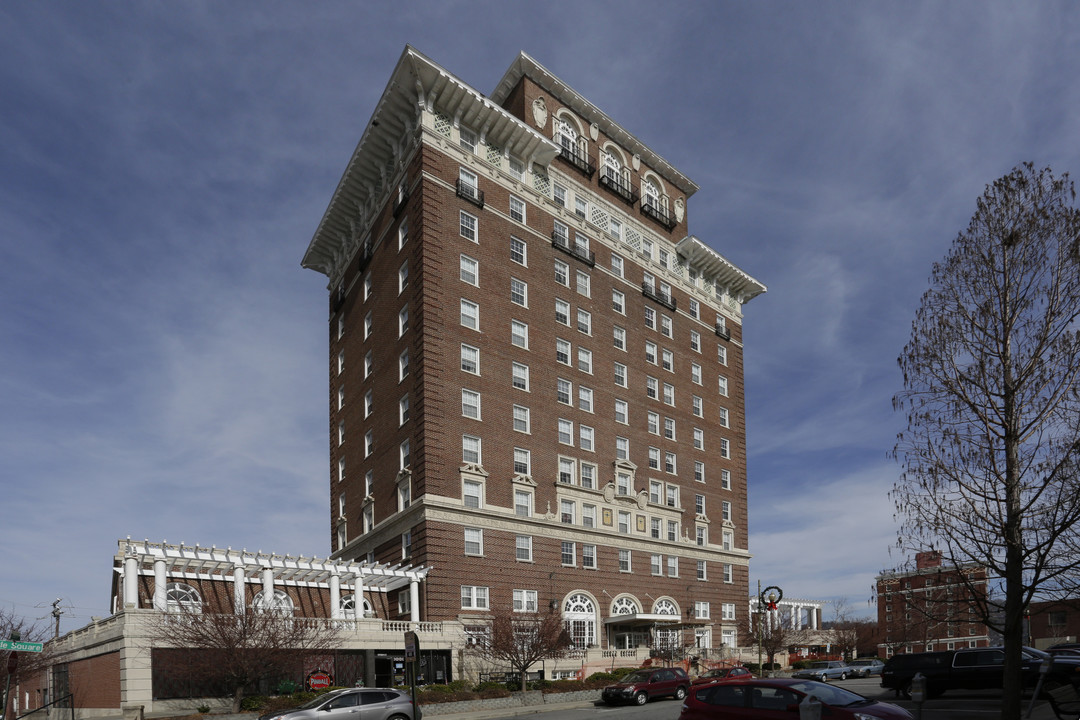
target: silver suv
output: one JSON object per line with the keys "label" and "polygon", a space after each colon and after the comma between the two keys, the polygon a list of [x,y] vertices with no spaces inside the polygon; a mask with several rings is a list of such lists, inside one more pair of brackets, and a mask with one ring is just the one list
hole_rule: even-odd
{"label": "silver suv", "polygon": [[321,695],[294,709],[271,712],[260,716],[259,720],[347,720],[421,720],[422,712],[419,707],[414,708],[410,695],[405,692],[390,688],[359,688],[335,690]]}

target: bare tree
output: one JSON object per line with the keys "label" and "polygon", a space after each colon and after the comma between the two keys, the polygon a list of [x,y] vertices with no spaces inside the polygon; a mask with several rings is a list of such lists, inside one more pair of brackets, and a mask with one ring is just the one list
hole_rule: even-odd
{"label": "bare tree", "polygon": [[562,619],[555,613],[515,612],[506,606],[494,612],[490,621],[490,634],[486,641],[486,649],[489,655],[508,664],[520,674],[521,689],[526,690],[527,670],[540,660],[562,658],[573,645]]}
{"label": "bare tree", "polygon": [[[13,608],[0,606],[0,640],[17,639],[24,642],[45,642],[49,637],[47,624],[41,619],[31,619],[20,616]],[[51,663],[51,653],[47,647],[43,652],[19,652],[17,658],[17,670],[10,679],[11,686],[17,686],[21,679],[29,678],[45,670]],[[0,694],[4,693],[8,677],[6,671],[11,651],[0,651],[0,674]],[[3,696],[4,706],[0,708],[0,716],[9,717],[8,697]]]}
{"label": "bare tree", "polygon": [[271,612],[260,612],[249,609],[245,614],[204,613],[187,609],[160,613],[154,622],[151,634],[155,643],[165,644],[183,651],[183,658],[169,671],[182,674],[196,683],[209,681],[227,689],[232,697],[232,713],[239,712],[246,687],[267,678],[273,678],[298,665],[305,656],[322,654],[337,646],[338,633],[333,624],[323,619],[298,619]]}
{"label": "bare tree", "polygon": [[905,389],[894,397],[894,406],[907,415],[907,429],[899,435],[894,452],[904,470],[891,495],[902,522],[898,545],[906,551],[937,549],[954,567],[983,566],[1003,582],[1004,612],[999,612],[987,594],[976,598],[981,621],[1002,633],[1006,647],[1003,717],[1019,717],[1021,702],[1021,649],[1024,610],[1034,595],[1062,591],[1074,581],[1080,555],[1076,554],[1080,499],[1077,466],[1080,455],[1080,335],[1076,332],[1080,311],[1080,217],[1071,180],[1027,163],[987,187],[967,229],[958,235],[944,261],[936,263],[899,362]]}
{"label": "bare tree", "polygon": [[[791,646],[798,644],[807,637],[803,630],[795,630],[791,612],[781,607],[778,611],[754,612],[745,616],[741,630],[752,645],[759,645],[766,658],[767,666],[771,668],[777,654],[787,651]],[[763,674],[763,668],[759,668],[758,672]]]}
{"label": "bare tree", "polygon": [[866,619],[857,617],[846,598],[841,597],[832,602],[834,618],[832,625],[836,646],[845,659],[854,659],[861,649],[872,645],[877,623]]}

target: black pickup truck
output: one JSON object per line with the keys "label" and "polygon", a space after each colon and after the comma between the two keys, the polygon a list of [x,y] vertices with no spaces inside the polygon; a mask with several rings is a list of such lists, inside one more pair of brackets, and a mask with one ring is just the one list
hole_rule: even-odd
{"label": "black pickup truck", "polygon": [[[919,672],[926,678],[926,692],[929,697],[937,697],[949,690],[999,688],[1003,686],[1004,649],[999,646],[956,650],[895,655],[887,660],[881,675],[881,686],[909,697],[912,678]],[[1043,685],[1050,687],[1066,684],[1080,686],[1080,658],[1057,656],[1052,658],[1052,665]],[[1024,687],[1034,688],[1038,680],[1040,663],[1051,656],[1043,651],[1025,647],[1023,652],[1022,668]]]}

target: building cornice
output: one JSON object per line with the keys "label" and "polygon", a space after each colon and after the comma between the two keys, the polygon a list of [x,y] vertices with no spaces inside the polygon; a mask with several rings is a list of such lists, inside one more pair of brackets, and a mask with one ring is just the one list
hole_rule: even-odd
{"label": "building cornice", "polygon": [[699,270],[702,274],[713,278],[715,282],[727,288],[727,294],[735,298],[740,305],[767,291],[767,287],[746,273],[703,242],[691,235],[676,243],[676,250],[686,261],[690,267]]}

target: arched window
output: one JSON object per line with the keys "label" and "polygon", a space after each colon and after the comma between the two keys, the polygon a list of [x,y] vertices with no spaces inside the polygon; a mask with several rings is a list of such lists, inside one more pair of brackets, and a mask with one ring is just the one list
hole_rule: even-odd
{"label": "arched window", "polygon": [[679,612],[677,606],[669,598],[660,598],[654,603],[653,610],[653,614],[662,615],[671,615],[678,616]]}
{"label": "arched window", "polygon": [[[356,598],[355,594],[350,594],[342,597],[339,602],[339,607],[344,618],[350,620],[357,619],[356,604]],[[361,617],[373,617],[374,615],[372,606],[367,598],[363,598],[362,609],[363,613]]]}
{"label": "arched window", "polygon": [[566,628],[572,639],[575,648],[583,649],[596,642],[596,607],[592,599],[583,593],[574,593],[565,600],[563,611],[563,617]]}
{"label": "arched window", "polygon": [[642,202],[647,206],[658,211],[663,210],[661,198],[662,198],[662,193],[655,180],[651,177],[646,177],[642,184]]}
{"label": "arched window", "polygon": [[628,596],[621,596],[615,600],[612,606],[612,615],[623,615],[636,614],[640,612],[640,608],[636,600]]}
{"label": "arched window", "polygon": [[618,154],[608,147],[603,152],[603,174],[609,181],[617,185],[622,183],[622,176],[623,164],[621,159]]}
{"label": "arched window", "polygon": [[291,617],[294,613],[294,606],[292,600],[284,590],[279,589],[275,589],[272,597],[268,601],[264,601],[264,593],[261,591],[255,595],[252,604],[256,612],[272,613]]}
{"label": "arched window", "polygon": [[166,585],[167,612],[185,612],[198,614],[202,612],[202,599],[197,589],[184,583],[171,582]]}
{"label": "arched window", "polygon": [[561,117],[556,119],[555,125],[557,137],[557,140],[562,148],[572,154],[576,154],[578,150],[578,133],[573,124],[566,119]]}

